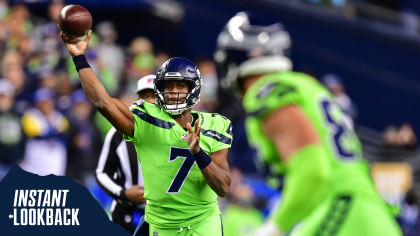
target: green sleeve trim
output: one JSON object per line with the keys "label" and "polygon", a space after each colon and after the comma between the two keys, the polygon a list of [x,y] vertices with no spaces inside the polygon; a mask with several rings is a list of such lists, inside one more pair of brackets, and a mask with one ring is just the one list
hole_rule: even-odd
{"label": "green sleeve trim", "polygon": [[219,142],[224,144],[231,145],[232,143],[232,139],[222,134],[221,134],[216,131],[212,130],[208,130],[202,129],[201,132],[202,135],[209,137]]}
{"label": "green sleeve trim", "polygon": [[129,136],[124,134],[123,136],[124,140],[129,141],[127,142],[132,142],[135,144],[137,144],[143,135],[142,134],[142,128],[144,124],[144,123],[136,113],[141,113],[145,114],[141,109],[133,104],[130,108],[131,113],[133,114],[134,122],[134,136],[132,137]]}
{"label": "green sleeve trim", "polygon": [[145,100],[141,99],[135,102],[130,106],[130,110],[134,110],[132,109],[136,108],[138,109],[141,108],[143,112],[145,109]]}
{"label": "green sleeve trim", "polygon": [[218,131],[214,130],[208,130],[202,129],[201,134],[205,136],[209,137],[213,139],[212,151],[210,152],[215,152],[223,149],[230,148],[232,144],[233,140],[233,135],[231,134],[232,128],[232,124],[230,120],[223,116],[219,115],[216,121],[220,124],[223,123],[223,124],[217,127]]}
{"label": "green sleeve trim", "polygon": [[[123,137],[125,141],[132,142],[135,144],[141,139],[142,135],[142,131],[140,130],[139,129],[143,126],[139,123],[142,122],[133,112],[134,122],[134,136],[132,137],[129,136],[124,134]],[[136,110],[138,109],[134,109],[131,111]]]}
{"label": "green sleeve trim", "polygon": [[317,145],[308,145],[294,153],[289,161],[286,165],[286,174],[285,185],[283,189],[282,201],[277,212],[272,216],[283,231],[290,231],[294,225],[302,220],[321,202],[325,195],[329,179],[331,175],[331,168],[326,151],[321,145]]}
{"label": "green sleeve trim", "polygon": [[220,145],[212,149],[212,153],[215,152],[225,149],[229,149],[231,146],[232,145],[228,145],[222,144],[224,145]]}

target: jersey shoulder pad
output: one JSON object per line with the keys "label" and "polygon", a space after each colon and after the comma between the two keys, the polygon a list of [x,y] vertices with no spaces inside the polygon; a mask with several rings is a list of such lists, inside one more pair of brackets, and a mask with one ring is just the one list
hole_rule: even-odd
{"label": "jersey shoulder pad", "polygon": [[163,110],[155,104],[146,102],[142,99],[140,99],[132,104],[130,107],[131,112],[146,123],[162,128],[169,129],[175,125],[174,123],[168,121],[172,120],[171,119],[170,115]]}
{"label": "jersey shoulder pad", "polygon": [[140,109],[145,110],[145,102],[146,104],[145,100],[141,99],[136,101],[129,107],[130,109],[131,110],[136,109]]}
{"label": "jersey shoulder pad", "polygon": [[214,139],[218,144],[222,144],[230,146],[232,143],[233,136],[232,131],[232,122],[227,118],[219,114],[215,113],[209,113],[199,112],[200,120],[201,118],[200,125],[202,128],[201,134],[205,136]]}
{"label": "jersey shoulder pad", "polygon": [[299,103],[301,99],[299,82],[298,84],[292,80],[298,80],[304,74],[292,72],[284,72],[282,73],[270,74],[262,77],[248,90],[244,98],[244,107],[249,116],[261,118],[264,118],[274,111],[286,105]]}
{"label": "jersey shoulder pad", "polygon": [[160,109],[157,105],[153,103],[149,103],[142,99],[139,100],[135,102],[130,106],[130,110],[133,111],[133,109],[136,109],[141,111],[147,114],[154,116],[162,116],[162,114],[164,111]]}
{"label": "jersey shoulder pad", "polygon": [[199,116],[201,120],[200,122],[200,126],[203,127],[211,129],[220,130],[227,125],[231,124],[231,121],[227,118],[224,116],[217,113],[211,113],[199,112]]}

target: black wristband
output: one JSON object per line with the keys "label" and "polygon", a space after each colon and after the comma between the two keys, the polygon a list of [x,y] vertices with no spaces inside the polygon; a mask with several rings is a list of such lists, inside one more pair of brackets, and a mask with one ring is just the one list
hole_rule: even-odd
{"label": "black wristband", "polygon": [[207,167],[212,161],[212,160],[200,147],[200,151],[198,153],[194,154],[193,155],[200,170],[201,170]]}
{"label": "black wristband", "polygon": [[124,206],[132,207],[134,205],[127,197],[125,193],[126,189],[124,188],[120,191],[120,195],[119,198],[116,199],[118,203]]}
{"label": "black wristband", "polygon": [[76,56],[72,58],[76,68],[77,72],[78,72],[82,69],[87,68],[89,67],[90,69],[90,66],[87,61],[86,56],[83,54]]}
{"label": "black wristband", "polygon": [[123,200],[128,200],[128,198],[127,198],[125,193],[126,189],[125,188],[121,188],[123,189],[120,191],[120,196],[119,197]]}

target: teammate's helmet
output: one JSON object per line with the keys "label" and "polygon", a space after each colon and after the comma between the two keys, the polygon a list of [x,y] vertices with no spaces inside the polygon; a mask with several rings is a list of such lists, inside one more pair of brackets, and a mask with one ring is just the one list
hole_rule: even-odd
{"label": "teammate's helmet", "polygon": [[291,44],[291,40],[288,32],[284,30],[282,25],[275,20],[267,16],[251,12],[240,12],[230,19],[225,27],[218,36],[217,42],[217,46],[214,57],[218,67],[221,78],[221,86],[225,88],[235,88],[237,85],[237,79],[250,76],[275,72],[280,71],[290,71],[292,68],[292,62],[288,57]]}
{"label": "teammate's helmet", "polygon": [[[184,111],[191,108],[197,104],[200,100],[200,92],[202,84],[202,79],[199,71],[195,64],[186,58],[178,57],[174,57],[165,62],[159,69],[159,70],[154,81],[154,88],[156,99],[157,105],[167,112],[172,115],[176,115],[180,114]],[[186,98],[182,99],[182,103],[172,104],[166,104],[164,97],[164,87],[165,81],[169,81],[171,80],[179,80],[187,82],[189,89],[188,93],[178,93],[178,101],[180,101],[179,96],[181,94],[187,94]]]}

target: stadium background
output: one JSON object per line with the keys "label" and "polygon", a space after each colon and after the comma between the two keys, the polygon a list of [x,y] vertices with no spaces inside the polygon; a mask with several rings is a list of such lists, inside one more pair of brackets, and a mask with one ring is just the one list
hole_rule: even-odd
{"label": "stadium background", "polygon": [[[26,144],[34,139],[48,142],[54,140],[66,148],[61,154],[67,161],[65,173],[90,189],[106,210],[111,202],[98,187],[93,177],[104,136],[110,126],[90,105],[83,94],[68,53],[60,39],[54,18],[65,4],[80,4],[92,12],[94,36],[87,53],[89,61],[109,92],[129,104],[135,100],[135,83],[140,77],[154,72],[168,58],[174,56],[187,57],[196,63],[203,74],[204,88],[198,110],[222,113],[234,122],[234,143],[229,155],[233,181],[229,197],[220,200],[227,235],[241,235],[233,232],[238,229],[246,231],[261,224],[279,197],[280,191],[276,190],[277,182],[268,178],[265,169],[257,159],[256,152],[247,145],[243,126],[244,114],[239,103],[219,83],[212,59],[218,33],[230,18],[239,11],[252,10],[276,16],[291,36],[294,70],[308,73],[327,85],[335,95],[343,101],[343,109],[353,118],[356,130],[363,145],[365,158],[372,162],[372,174],[379,190],[389,202],[401,206],[402,212],[399,221],[406,235],[419,235],[418,198],[420,175],[420,155],[416,136],[420,131],[420,77],[420,3],[416,0],[225,0],[162,0],[156,1],[142,0],[132,1],[128,0],[50,1],[35,0],[19,1],[0,1],[0,55],[1,77],[13,83],[13,88],[0,81],[0,148],[13,144],[16,148],[0,154],[0,178],[5,175],[11,164],[24,162],[28,155],[38,155],[37,148]],[[67,122],[52,122],[56,134],[35,134],[26,128],[24,119],[32,107],[38,107],[42,101],[53,101],[54,109],[62,114]],[[12,100],[13,106],[7,111],[1,110],[6,99]]]}

